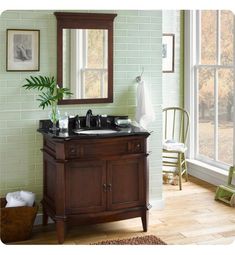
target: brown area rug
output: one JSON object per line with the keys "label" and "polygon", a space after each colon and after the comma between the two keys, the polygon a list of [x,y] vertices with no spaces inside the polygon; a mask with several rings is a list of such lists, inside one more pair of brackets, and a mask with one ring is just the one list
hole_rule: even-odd
{"label": "brown area rug", "polygon": [[125,239],[110,240],[97,242],[95,243],[91,243],[91,245],[166,245],[166,243],[159,238],[153,235],[148,235],[146,236],[136,237]]}

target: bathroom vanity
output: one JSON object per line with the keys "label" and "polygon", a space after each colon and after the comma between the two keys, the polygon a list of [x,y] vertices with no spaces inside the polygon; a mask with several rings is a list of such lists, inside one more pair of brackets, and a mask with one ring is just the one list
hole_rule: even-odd
{"label": "bathroom vanity", "polygon": [[141,217],[143,230],[147,232],[148,222],[148,211],[150,207],[148,200],[148,174],[146,141],[149,134],[146,130],[130,125],[124,128],[116,127],[112,116],[102,122],[109,123],[108,126],[99,128],[96,133],[95,128],[90,128],[93,132],[80,132],[74,129],[74,123],[71,124],[68,132],[51,132],[46,124],[48,121],[41,121],[39,131],[43,136],[43,163],[44,167],[43,180],[43,197],[42,201],[43,211],[43,224],[47,224],[49,216],[55,221],[58,241],[60,243],[64,243],[66,227],[77,225],[98,223],[115,221],[138,217]]}

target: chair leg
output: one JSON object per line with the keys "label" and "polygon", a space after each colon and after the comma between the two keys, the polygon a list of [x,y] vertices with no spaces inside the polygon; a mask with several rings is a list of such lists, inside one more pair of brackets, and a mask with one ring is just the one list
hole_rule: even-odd
{"label": "chair leg", "polygon": [[218,199],[220,195],[220,187],[217,187],[215,194],[215,200],[219,200]]}
{"label": "chair leg", "polygon": [[186,183],[188,181],[188,177],[187,166],[186,157],[185,159],[185,154],[183,153],[184,166],[185,170],[185,177]]}
{"label": "chair leg", "polygon": [[182,190],[182,170],[181,161],[182,163],[181,157],[181,153],[178,153],[178,168],[179,182],[179,189]]}

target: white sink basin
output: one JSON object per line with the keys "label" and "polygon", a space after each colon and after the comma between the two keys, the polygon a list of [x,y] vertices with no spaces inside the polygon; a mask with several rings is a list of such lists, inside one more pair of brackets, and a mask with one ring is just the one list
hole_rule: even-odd
{"label": "white sink basin", "polygon": [[107,134],[116,133],[117,131],[109,129],[105,130],[78,130],[74,131],[75,133],[80,134]]}

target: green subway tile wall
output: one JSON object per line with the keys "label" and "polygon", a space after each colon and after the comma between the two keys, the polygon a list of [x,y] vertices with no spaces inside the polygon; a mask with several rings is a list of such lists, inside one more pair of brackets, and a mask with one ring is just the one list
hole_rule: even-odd
{"label": "green subway tile wall", "polygon": [[[7,192],[24,189],[35,192],[38,203],[42,198],[42,155],[40,149],[42,145],[42,136],[36,132],[39,120],[47,118],[48,110],[42,110],[38,108],[37,95],[34,91],[25,91],[22,87],[27,76],[34,75],[56,75],[56,20],[52,11],[5,11],[0,18],[0,88],[0,189],[0,195],[4,196]],[[115,20],[114,31],[114,102],[109,104],[80,105],[60,106],[62,113],[66,111],[70,114],[85,114],[88,108],[92,109],[95,114],[121,114],[128,115],[133,119],[135,114],[136,104],[136,90],[135,77],[141,73],[142,67],[145,67],[144,78],[151,88],[151,94],[157,120],[149,126],[149,130],[154,131],[149,140],[149,149],[151,153],[149,157],[150,175],[150,200],[157,200],[162,198],[161,156],[162,122],[161,113],[162,93],[161,51],[162,17],[162,11],[150,11],[120,10],[118,11],[104,11],[118,14]],[[6,29],[40,29],[40,72],[6,72]]]}

